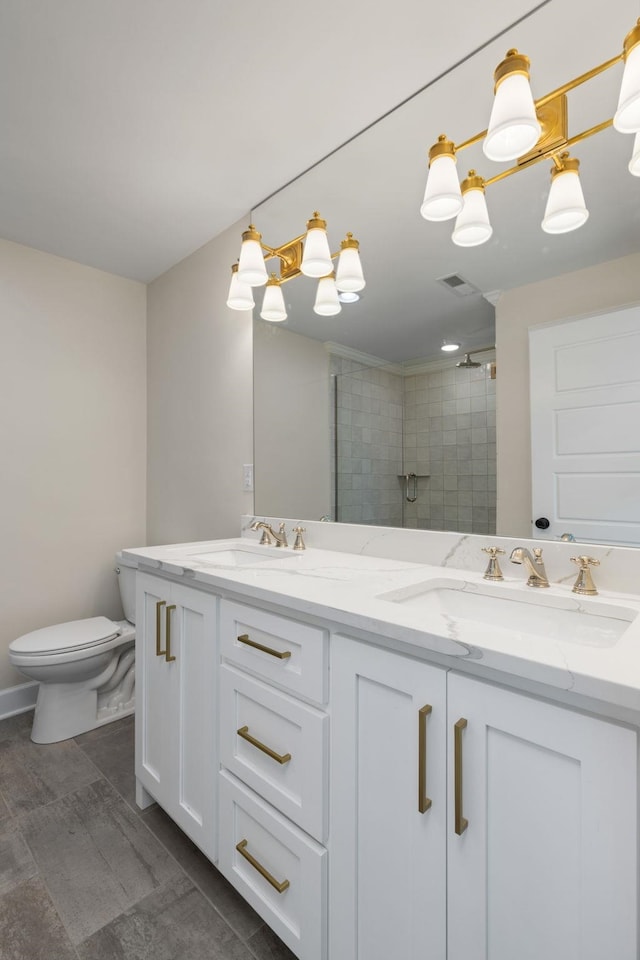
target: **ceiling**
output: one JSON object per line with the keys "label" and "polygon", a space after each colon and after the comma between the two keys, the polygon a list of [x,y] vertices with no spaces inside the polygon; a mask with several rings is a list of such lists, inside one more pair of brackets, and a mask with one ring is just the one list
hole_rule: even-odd
{"label": "ceiling", "polygon": [[[346,305],[337,317],[318,317],[312,311],[316,283],[301,277],[283,287],[290,314],[285,328],[320,340],[338,342],[371,355],[395,362],[435,357],[443,339],[459,341],[464,352],[494,343],[494,299],[503,291],[640,250],[640,180],[627,172],[633,139],[610,129],[576,145],[571,153],[581,159],[581,179],[590,218],[580,230],[553,237],[540,228],[549,188],[550,161],[545,161],[487,188],[487,201],[494,231],[489,243],[464,250],[450,241],[453,222],[429,223],[418,214],[426,180],[426,151],[443,131],[458,144],[486,127],[491,107],[493,70],[511,45],[530,55],[533,93],[537,98],[621,52],[623,38],[638,17],[637,0],[610,0],[602,22],[586,16],[579,0],[555,0],[490,44],[255,211],[253,218],[268,244],[275,246],[299,233],[315,205],[327,220],[332,251],[350,229],[359,240],[367,285],[358,304]],[[613,116],[623,69],[620,64],[569,94],[569,136]],[[460,176],[473,167],[487,179],[505,167],[487,161],[479,145],[458,154]],[[437,282],[439,278],[458,273],[480,291],[463,300]]]}
{"label": "ceiling", "polygon": [[[537,5],[531,0],[492,0],[478,17],[461,16],[459,5],[420,0],[399,0],[391,6],[360,0],[327,0],[323,5],[299,4],[289,10],[253,0],[234,4],[210,0],[4,0],[0,7],[0,61],[4,73],[0,91],[0,236],[127,277],[150,281],[244,215],[246,211]],[[433,131],[431,123],[424,125],[419,163]],[[304,216],[313,202],[305,197]]]}

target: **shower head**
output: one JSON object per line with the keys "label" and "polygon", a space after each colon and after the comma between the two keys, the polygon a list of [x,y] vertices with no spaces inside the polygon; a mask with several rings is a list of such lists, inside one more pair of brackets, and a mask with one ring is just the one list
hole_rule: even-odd
{"label": "shower head", "polygon": [[480,362],[471,360],[471,353],[466,353],[463,360],[460,360],[455,367],[468,369],[471,368],[478,368],[482,366]]}

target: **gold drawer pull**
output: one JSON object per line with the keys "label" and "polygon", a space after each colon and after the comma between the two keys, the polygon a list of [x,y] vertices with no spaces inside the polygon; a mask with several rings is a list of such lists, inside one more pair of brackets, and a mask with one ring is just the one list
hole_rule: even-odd
{"label": "gold drawer pull", "polygon": [[427,704],[418,711],[419,715],[418,719],[419,725],[418,736],[418,811],[422,814],[429,810],[433,802],[426,794],[427,760],[427,717],[432,713],[432,706]]}
{"label": "gold drawer pull", "polygon": [[245,838],[236,845],[236,849],[260,874],[270,885],[276,889],[278,893],[282,893],[289,888],[290,882],[286,879],[280,882],[275,879],[246,849],[248,842]]}
{"label": "gold drawer pull", "polygon": [[161,649],[161,608],[167,603],[164,601],[158,601],[156,604],[156,656],[164,656],[166,652],[165,650]]}
{"label": "gold drawer pull", "polygon": [[455,834],[460,835],[467,829],[468,821],[463,815],[463,774],[462,751],[462,735],[463,731],[467,726],[467,720],[461,717],[454,725],[454,792],[455,814]]}
{"label": "gold drawer pull", "polygon": [[175,656],[171,654],[171,611],[176,610],[176,605],[170,605],[166,607],[166,645],[165,656],[166,662],[172,662],[176,660]]}
{"label": "gold drawer pull", "polygon": [[243,726],[237,730],[237,734],[242,738],[279,763],[283,765],[291,760],[291,754],[287,753],[283,755],[277,753],[253,737],[248,732],[248,726]]}
{"label": "gold drawer pull", "polygon": [[242,643],[269,654],[281,660],[287,659],[291,657],[291,651],[279,651],[256,642],[249,638],[248,633],[237,637],[238,642]]}

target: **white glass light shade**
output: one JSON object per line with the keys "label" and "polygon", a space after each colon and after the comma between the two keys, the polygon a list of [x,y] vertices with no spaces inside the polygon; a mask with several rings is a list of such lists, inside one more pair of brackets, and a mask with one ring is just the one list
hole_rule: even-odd
{"label": "white glass light shade", "polygon": [[640,131],[640,45],[636,45],[630,52],[626,58],[617,109],[613,119],[613,126],[621,133],[634,133]]}
{"label": "white glass light shade", "polygon": [[483,152],[490,159],[496,161],[509,161],[521,157],[533,148],[541,134],[541,127],[536,115],[535,106],[528,78],[523,73],[514,73],[503,78],[496,89],[487,135],[483,143]]}
{"label": "white glass light shade", "polygon": [[283,322],[287,317],[283,294],[279,283],[269,281],[266,287],[261,311],[260,315],[263,320],[274,322]]}
{"label": "white glass light shade", "polygon": [[333,275],[319,279],[316,297],[313,309],[316,314],[323,316],[332,316],[338,314],[342,308],[338,297],[338,293]]}
{"label": "white glass light shade", "polygon": [[628,168],[632,175],[636,176],[640,176],[640,132],[635,135],[631,159],[629,160]]}
{"label": "white glass light shade", "polygon": [[313,216],[307,223],[307,232],[304,243],[304,250],[300,270],[306,276],[314,278],[321,278],[332,272],[333,266],[326,231],[326,222],[321,219],[316,211]]}
{"label": "white glass light shade", "polygon": [[464,206],[456,221],[452,236],[452,241],[459,246],[468,247],[479,245],[489,240],[493,232],[490,222],[483,188],[470,188],[463,193]]}
{"label": "white glass light shade", "polygon": [[227,301],[227,306],[235,310],[249,310],[254,308],[255,304],[251,287],[238,278],[237,267],[233,271]]}
{"label": "white glass light shade", "polygon": [[365,281],[359,254],[357,247],[351,246],[342,246],[337,268],[335,285],[339,291],[352,292],[358,292],[365,288]]}
{"label": "white glass light shade", "polygon": [[261,234],[256,234],[251,228],[244,233],[238,267],[238,276],[241,282],[253,286],[263,286],[267,281],[268,275],[261,246],[259,240]]}
{"label": "white glass light shade", "polygon": [[542,228],[546,233],[557,234],[569,232],[580,227],[585,223],[589,216],[585,203],[578,172],[577,170],[569,169],[554,173],[542,224]]}
{"label": "white glass light shade", "polygon": [[356,302],[361,298],[357,292],[349,291],[340,291],[338,295],[339,301],[343,303],[352,303]]}
{"label": "white glass light shade", "polygon": [[426,219],[432,221],[442,221],[450,219],[458,215],[462,208],[462,199],[454,156],[446,154],[433,158],[430,163],[424,198],[420,210],[421,215]]}
{"label": "white glass light shade", "polygon": [[460,348],[460,344],[455,342],[451,342],[443,341],[441,348],[442,352],[455,352]]}

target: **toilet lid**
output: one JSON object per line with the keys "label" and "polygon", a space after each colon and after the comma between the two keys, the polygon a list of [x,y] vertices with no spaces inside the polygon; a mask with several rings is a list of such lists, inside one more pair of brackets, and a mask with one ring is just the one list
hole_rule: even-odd
{"label": "toilet lid", "polygon": [[42,628],[24,635],[12,641],[10,645],[10,651],[23,654],[42,654],[67,651],[86,648],[118,635],[119,629],[117,624],[105,617],[96,617],[87,619],[68,622]]}

